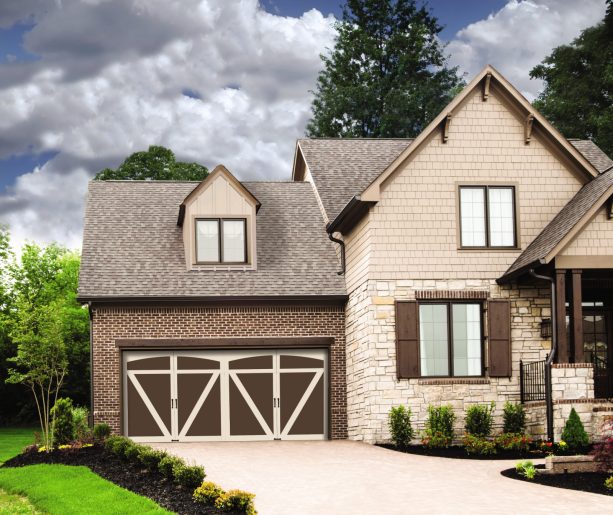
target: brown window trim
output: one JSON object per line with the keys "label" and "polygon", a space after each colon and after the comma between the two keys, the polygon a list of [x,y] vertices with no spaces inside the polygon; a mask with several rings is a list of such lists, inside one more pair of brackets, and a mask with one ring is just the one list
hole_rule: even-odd
{"label": "brown window trim", "polygon": [[[448,356],[448,375],[420,375],[420,379],[432,379],[432,380],[445,378],[456,379],[472,379],[485,377],[485,330],[484,323],[485,313],[484,300],[476,299],[439,299],[435,300],[418,300],[418,317],[420,305],[446,305],[447,309],[447,334]],[[481,361],[481,375],[459,376],[453,375],[453,340],[452,311],[451,306],[455,304],[478,304],[480,307],[480,328],[481,336],[480,341]],[[421,350],[421,333],[418,326],[419,346]]]}
{"label": "brown window trim", "polygon": [[[195,264],[200,265],[243,265],[249,263],[248,248],[247,219],[242,217],[226,217],[222,218],[208,217],[197,217],[194,224],[195,240]],[[244,237],[244,251],[245,261],[223,261],[223,221],[232,221],[233,220],[243,221]],[[198,261],[198,221],[216,221],[218,225],[218,249],[219,261]]]}
{"label": "brown window trim", "polygon": [[[459,250],[463,250],[480,251],[484,250],[489,251],[510,251],[519,249],[517,203],[517,189],[515,185],[511,184],[460,184],[458,187],[458,216],[459,214],[458,224]],[[511,189],[513,202],[513,245],[507,246],[490,246],[490,225],[489,202],[489,189]],[[464,246],[462,243],[462,212],[461,189],[481,189],[484,191],[485,245],[479,246]]]}

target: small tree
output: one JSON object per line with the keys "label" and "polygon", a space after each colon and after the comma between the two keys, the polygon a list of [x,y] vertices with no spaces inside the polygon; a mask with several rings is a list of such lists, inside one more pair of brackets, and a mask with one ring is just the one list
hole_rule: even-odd
{"label": "small tree", "polygon": [[570,450],[580,450],[585,448],[589,443],[589,437],[584,428],[583,424],[574,408],[572,408],[568,419],[566,422],[561,438],[568,446]]}
{"label": "small tree", "polygon": [[503,433],[511,433],[520,434],[524,432],[525,428],[525,412],[521,404],[514,404],[507,401],[504,406],[503,416],[504,424]]}
{"label": "small tree", "polygon": [[411,409],[401,405],[396,407],[392,407],[388,415],[388,424],[391,436],[394,443],[397,447],[403,448],[409,445],[414,436],[414,433],[410,419],[412,414]]}
{"label": "small tree", "polygon": [[20,320],[13,337],[18,344],[17,356],[8,359],[17,367],[9,369],[7,382],[17,384],[23,384],[30,389],[35,399],[41,430],[43,444],[49,451],[53,445],[51,406],[55,404],[59,392],[67,372],[68,365],[61,327],[61,321],[55,305],[51,304],[45,308],[29,312],[24,305],[20,307]]}

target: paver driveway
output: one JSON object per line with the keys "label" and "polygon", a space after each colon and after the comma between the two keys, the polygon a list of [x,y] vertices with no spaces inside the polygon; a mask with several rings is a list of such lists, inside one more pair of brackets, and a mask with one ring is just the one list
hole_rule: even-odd
{"label": "paver driveway", "polygon": [[466,513],[502,514],[545,513],[566,514],[613,513],[613,498],[605,496],[548,487],[516,481],[502,477],[499,471],[514,466],[514,462],[498,460],[482,461],[448,459],[408,455],[357,442],[347,441],[285,442],[228,442],[156,444],[161,448],[205,466],[208,478],[226,489],[239,488],[256,493],[256,507],[260,515],[294,514],[365,514]]}

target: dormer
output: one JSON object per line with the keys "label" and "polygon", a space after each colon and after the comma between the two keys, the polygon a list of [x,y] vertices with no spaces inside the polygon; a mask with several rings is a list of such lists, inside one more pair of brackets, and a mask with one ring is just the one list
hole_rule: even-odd
{"label": "dormer", "polygon": [[257,261],[256,242],[256,215],[261,203],[222,165],[218,165],[184,200],[180,207],[178,225],[182,228],[187,270],[255,270]]}

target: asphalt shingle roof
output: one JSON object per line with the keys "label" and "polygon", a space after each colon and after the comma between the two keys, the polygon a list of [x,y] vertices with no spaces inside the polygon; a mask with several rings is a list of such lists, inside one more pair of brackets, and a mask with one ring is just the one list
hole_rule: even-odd
{"label": "asphalt shingle roof", "polygon": [[262,204],[257,216],[257,271],[186,270],[182,228],[177,226],[179,207],[184,198],[198,185],[193,182],[173,182],[141,181],[109,182],[93,181],[89,186],[85,219],[79,295],[84,300],[102,297],[206,297],[229,296],[312,296],[345,295],[344,277],[337,275],[339,265],[333,243],[328,240],[322,215],[310,184],[305,182],[248,182],[242,183]]}
{"label": "asphalt shingle roof", "polygon": [[550,253],[589,210],[613,184],[613,168],[584,185],[566,205],[529,245],[504,274],[502,278],[519,271],[523,268],[542,259]]}
{"label": "asphalt shingle roof", "polygon": [[568,141],[580,152],[581,152],[588,161],[601,173],[613,166],[613,162],[593,141],[589,140],[569,139]]}
{"label": "asphalt shingle roof", "polygon": [[412,139],[353,139],[349,138],[321,139],[299,139],[299,144],[318,191],[329,221],[333,221],[352,198],[360,193],[383,172],[386,167],[409,145]]}

